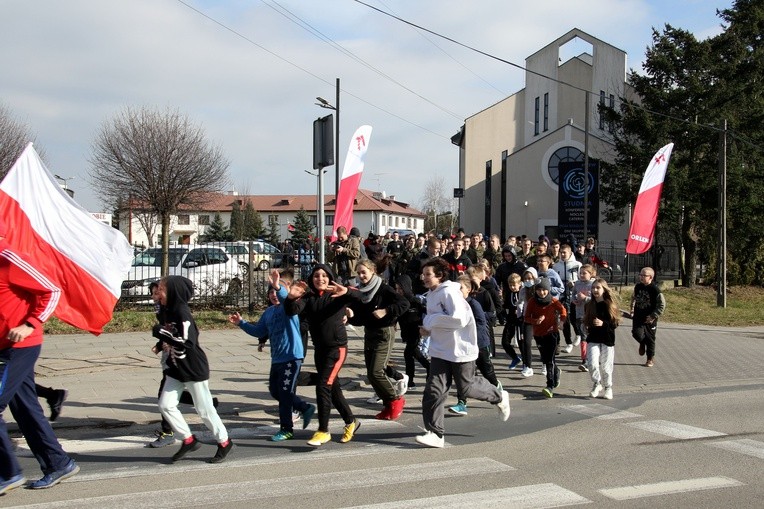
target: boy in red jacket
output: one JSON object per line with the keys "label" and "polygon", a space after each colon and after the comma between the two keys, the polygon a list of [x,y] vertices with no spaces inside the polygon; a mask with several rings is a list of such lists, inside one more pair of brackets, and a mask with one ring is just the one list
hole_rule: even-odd
{"label": "boy in red jacket", "polygon": [[558,299],[551,296],[551,281],[545,277],[541,277],[535,287],[535,296],[527,302],[524,322],[533,325],[533,334],[540,351],[542,364],[546,365],[547,381],[547,387],[541,392],[548,398],[552,398],[554,389],[560,385],[560,370],[556,365],[556,347],[559,340],[559,322],[565,320],[567,316],[566,308]]}

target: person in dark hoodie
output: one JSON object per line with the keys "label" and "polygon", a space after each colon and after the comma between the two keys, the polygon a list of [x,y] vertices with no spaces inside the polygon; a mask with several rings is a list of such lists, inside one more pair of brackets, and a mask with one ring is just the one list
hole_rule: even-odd
{"label": "person in dark hoodie", "polygon": [[153,332],[155,338],[163,340],[163,349],[168,353],[165,383],[159,401],[160,411],[182,443],[180,448],[171,459],[174,463],[189,453],[200,448],[201,444],[193,434],[178,408],[181,393],[185,390],[191,394],[197,413],[207,427],[213,434],[218,444],[216,453],[208,462],[219,463],[225,460],[233,446],[226,429],[217,412],[209,388],[209,367],[207,358],[199,343],[199,332],[187,303],[193,295],[193,283],[183,276],[168,276],[161,279],[158,287],[159,299],[164,311],[164,323],[155,325]]}
{"label": "person in dark hoodie", "polygon": [[[503,261],[497,268],[495,272],[495,279],[501,287],[502,293],[505,299],[510,292],[508,285],[508,278],[510,274],[515,273],[521,277],[527,267],[522,261],[518,261],[515,249],[509,245],[505,245],[502,249],[501,254]],[[507,318],[507,314],[509,307],[505,304],[499,312],[498,310],[498,321],[500,325],[505,325]]]}
{"label": "person in dark hoodie", "polygon": [[401,337],[405,345],[404,353],[405,371],[409,379],[408,384],[408,389],[416,389],[415,378],[415,361],[419,362],[422,367],[429,373],[430,362],[421,352],[418,346],[421,338],[419,331],[423,316],[426,311],[423,299],[413,294],[411,278],[407,275],[401,275],[396,280],[395,286],[397,293],[403,296],[409,303],[409,309],[398,318]]}
{"label": "person in dark hoodie", "polygon": [[402,414],[405,403],[403,396],[397,393],[394,382],[387,376],[385,371],[394,345],[395,334],[394,325],[396,321],[409,307],[408,301],[387,284],[376,273],[376,265],[369,259],[359,261],[355,268],[360,284],[358,291],[362,294],[360,301],[352,302],[348,307],[352,312],[351,325],[364,325],[364,359],[369,381],[375,392],[382,400],[384,408],[375,418],[383,420],[395,420]]}
{"label": "person in dark hoodie", "polygon": [[317,264],[313,269],[307,281],[299,281],[290,287],[288,297],[283,303],[287,316],[303,313],[308,322],[310,334],[314,347],[314,356],[318,382],[316,387],[319,427],[307,444],[318,447],[332,440],[328,428],[330,411],[332,404],[337,409],[345,423],[344,432],[339,442],[344,443],[351,441],[361,422],[356,419],[343,394],[339,380],[339,373],[347,357],[347,335],[344,323],[347,304],[354,300],[360,300],[360,294],[338,283],[332,270],[327,264]]}

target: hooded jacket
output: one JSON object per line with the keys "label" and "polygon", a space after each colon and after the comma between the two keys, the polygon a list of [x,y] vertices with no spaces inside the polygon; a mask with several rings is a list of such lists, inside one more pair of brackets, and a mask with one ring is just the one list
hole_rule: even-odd
{"label": "hooded jacket", "polygon": [[458,363],[468,362],[476,360],[479,352],[477,344],[477,331],[474,315],[469,305],[461,293],[461,286],[458,282],[445,281],[427,293],[427,313],[423,321],[423,327],[430,331],[430,343],[429,352],[431,357]]}
{"label": "hooded jacket", "polygon": [[[349,307],[353,310],[354,316],[350,321],[352,325],[361,325],[371,328],[380,328],[393,326],[400,316],[408,310],[410,303],[404,296],[400,295],[389,285],[382,281],[375,293],[368,302],[357,301],[350,303]],[[374,317],[372,313],[379,309],[385,309],[388,313],[381,319]]]}
{"label": "hooded jacket", "polygon": [[317,270],[323,270],[328,276],[330,284],[336,282],[336,276],[330,267],[325,264],[317,264],[310,273],[307,282],[310,291],[298,299],[288,297],[283,303],[287,316],[302,314],[308,322],[312,341],[316,348],[330,348],[347,345],[347,334],[344,323],[345,311],[347,304],[353,301],[360,301],[360,294],[355,290],[349,289],[345,295],[338,297],[316,290],[313,283],[313,277]]}
{"label": "hooded jacket", "polygon": [[188,279],[181,276],[167,276],[164,280],[166,287],[166,304],[163,308],[165,324],[157,324],[154,328],[152,335],[172,347],[167,362],[167,368],[163,371],[166,375],[182,382],[197,382],[209,380],[209,367],[208,360],[198,341],[199,333],[188,304],[193,294],[193,283]]}

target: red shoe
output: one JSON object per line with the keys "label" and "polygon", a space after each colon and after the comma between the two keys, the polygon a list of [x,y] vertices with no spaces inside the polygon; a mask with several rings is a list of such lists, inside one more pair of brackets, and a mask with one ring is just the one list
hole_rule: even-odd
{"label": "red shoe", "polygon": [[391,411],[389,419],[392,420],[396,420],[402,415],[405,403],[405,398],[401,397],[392,401],[390,405],[391,407]]}
{"label": "red shoe", "polygon": [[392,404],[395,402],[389,402],[384,404],[384,407],[382,411],[376,415],[376,419],[383,420],[391,420],[392,410]]}

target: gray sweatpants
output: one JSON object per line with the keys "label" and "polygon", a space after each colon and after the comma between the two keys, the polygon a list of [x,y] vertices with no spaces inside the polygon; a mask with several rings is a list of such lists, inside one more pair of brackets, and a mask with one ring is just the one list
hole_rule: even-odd
{"label": "gray sweatpants", "polygon": [[448,379],[450,374],[457,388],[458,393],[468,398],[496,404],[500,402],[502,398],[500,390],[482,377],[475,376],[476,366],[475,362],[456,363],[433,357],[431,361],[430,370],[423,396],[422,405],[424,428],[441,436],[444,434],[444,403],[448,396]]}

